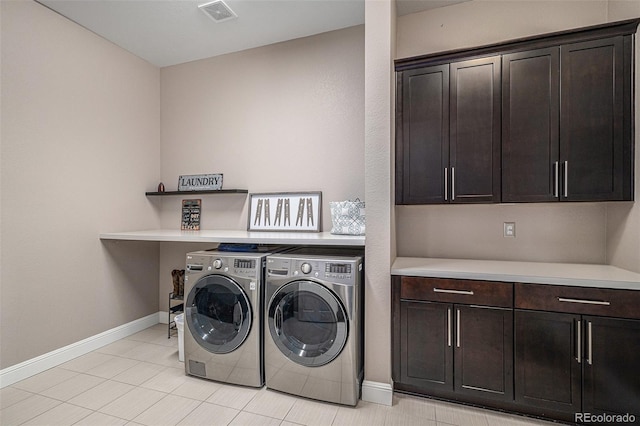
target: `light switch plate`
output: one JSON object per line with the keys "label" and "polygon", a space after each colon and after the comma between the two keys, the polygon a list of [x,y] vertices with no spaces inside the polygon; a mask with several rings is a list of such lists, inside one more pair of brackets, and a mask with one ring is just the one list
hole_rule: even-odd
{"label": "light switch plate", "polygon": [[515,226],[516,226],[515,222],[504,222],[504,229],[503,236],[506,237],[515,237],[516,235],[516,230]]}

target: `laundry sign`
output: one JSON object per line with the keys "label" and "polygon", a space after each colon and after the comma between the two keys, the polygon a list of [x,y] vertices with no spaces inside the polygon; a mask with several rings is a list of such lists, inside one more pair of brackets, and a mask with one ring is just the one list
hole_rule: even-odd
{"label": "laundry sign", "polygon": [[178,191],[214,190],[222,190],[223,174],[202,174],[200,175],[183,175],[179,176]]}

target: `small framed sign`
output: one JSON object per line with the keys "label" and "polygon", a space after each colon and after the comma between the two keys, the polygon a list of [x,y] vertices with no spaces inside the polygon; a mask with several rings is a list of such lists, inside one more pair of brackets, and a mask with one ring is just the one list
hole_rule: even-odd
{"label": "small framed sign", "polygon": [[201,199],[186,199],[182,201],[182,211],[181,230],[200,230],[201,206]]}
{"label": "small framed sign", "polygon": [[214,190],[221,190],[223,182],[223,174],[204,174],[200,175],[183,175],[179,176],[178,191]]}
{"label": "small framed sign", "polygon": [[250,194],[250,199],[247,230],[252,231],[286,231],[319,232],[321,228],[322,192],[305,192],[303,193],[272,193]]}

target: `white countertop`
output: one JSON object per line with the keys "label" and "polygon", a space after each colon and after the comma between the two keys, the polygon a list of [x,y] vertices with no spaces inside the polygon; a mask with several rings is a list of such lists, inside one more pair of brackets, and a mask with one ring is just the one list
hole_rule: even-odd
{"label": "white countertop", "polygon": [[351,246],[365,246],[365,236],[334,235],[328,232],[264,232],[232,230],[212,230],[186,231],[167,229],[151,230],[110,233],[100,233],[100,239],[109,240],[148,241],[173,242],[199,242],[265,244],[300,245]]}
{"label": "white countertop", "polygon": [[607,265],[501,261],[425,258],[398,257],[392,264],[391,275],[418,276],[440,278],[467,279],[563,285],[640,290],[640,274],[612,266]]}

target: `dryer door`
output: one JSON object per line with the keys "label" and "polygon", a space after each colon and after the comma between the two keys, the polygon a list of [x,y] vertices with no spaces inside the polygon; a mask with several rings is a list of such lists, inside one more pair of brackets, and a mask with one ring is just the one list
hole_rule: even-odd
{"label": "dryer door", "polygon": [[239,347],[245,340],[251,329],[252,317],[250,303],[245,293],[237,283],[228,277],[220,275],[209,275],[201,278],[194,284],[186,299],[185,308],[185,321],[191,334],[198,344],[210,352],[220,354],[228,353]]}
{"label": "dryer door", "polygon": [[294,281],[283,286],[273,295],[269,303],[268,314],[268,325],[271,336],[281,352],[294,362],[306,366],[319,366],[327,364],[337,357],[344,347],[348,337],[348,323],[344,308],[335,294],[323,285],[310,281]]}

